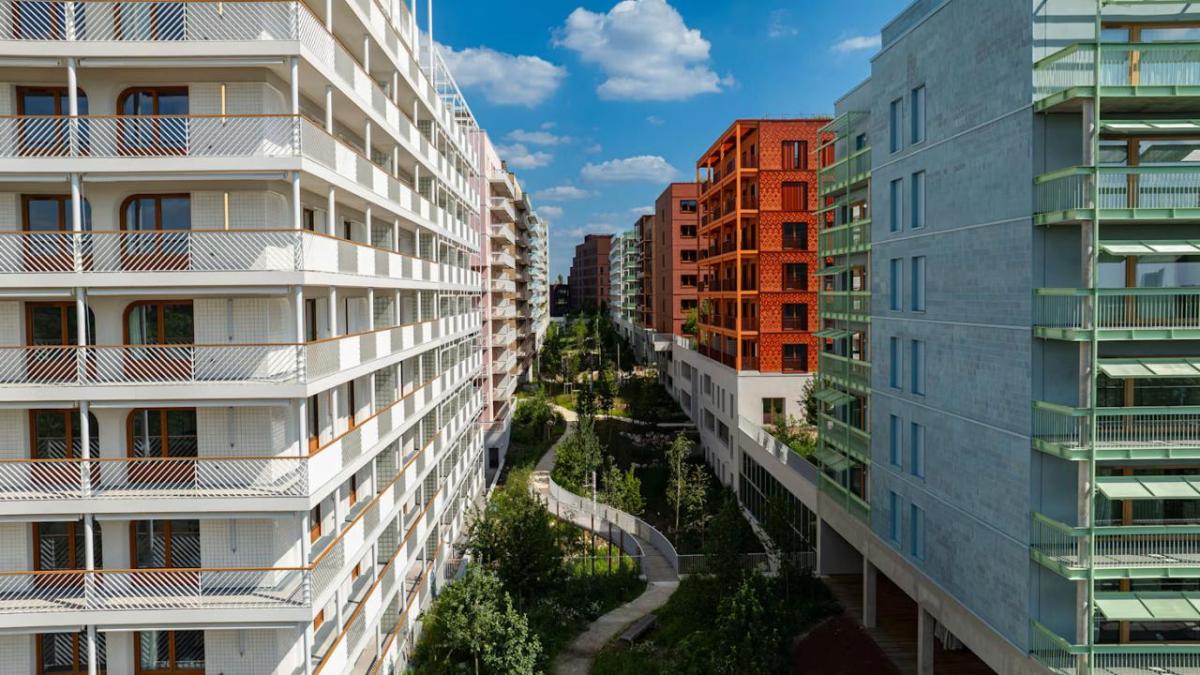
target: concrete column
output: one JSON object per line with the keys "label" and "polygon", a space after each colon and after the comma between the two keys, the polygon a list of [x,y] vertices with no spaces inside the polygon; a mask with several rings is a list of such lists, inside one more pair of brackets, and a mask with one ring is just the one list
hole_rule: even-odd
{"label": "concrete column", "polygon": [[292,56],[289,60],[289,79],[290,109],[292,115],[299,115],[300,111],[299,76],[299,62],[298,57]]}
{"label": "concrete column", "polygon": [[365,238],[364,244],[372,245],[372,233],[373,211],[373,206],[367,204],[364,209]]}
{"label": "concrete column", "polygon": [[333,28],[333,20],[332,16],[333,8],[333,0],[325,0],[324,7],[325,11],[324,15],[325,23],[325,29],[332,34]]}
{"label": "concrete column", "polygon": [[333,86],[327,85],[325,91],[324,129],[328,134],[333,134],[334,123],[333,122]]}
{"label": "concrete column", "polygon": [[[329,296],[328,327],[330,338],[340,335],[338,315],[338,295],[336,287],[329,287]],[[339,394],[338,387],[333,387],[328,390],[332,437],[337,437],[340,432],[339,427]],[[336,523],[342,523],[339,503],[335,498]]]}
{"label": "concrete column", "polygon": [[375,330],[374,306],[375,292],[374,288],[367,288],[367,305],[368,305],[366,318],[367,326],[367,331],[371,331]]}
{"label": "concrete column", "polygon": [[370,161],[372,157],[372,126],[370,120],[367,120],[364,126],[364,154]]}
{"label": "concrete column", "polygon": [[336,224],[336,190],[331,184],[328,189],[327,200],[326,235],[336,236],[337,229]]}
{"label": "concrete column", "polygon": [[292,211],[293,229],[300,230],[303,228],[303,208],[301,200],[301,195],[300,172],[296,171],[291,173],[291,203]]}
{"label": "concrete column", "polygon": [[936,623],[931,614],[922,607],[918,606],[917,641],[917,675],[934,675],[934,649],[935,645],[934,630]]}
{"label": "concrete column", "polygon": [[877,569],[870,561],[865,553],[863,559],[863,623],[866,628],[876,628],[877,620]]}
{"label": "concrete column", "polygon": [[364,71],[370,76],[370,34],[364,34],[362,42],[363,48],[363,63],[362,63]]}

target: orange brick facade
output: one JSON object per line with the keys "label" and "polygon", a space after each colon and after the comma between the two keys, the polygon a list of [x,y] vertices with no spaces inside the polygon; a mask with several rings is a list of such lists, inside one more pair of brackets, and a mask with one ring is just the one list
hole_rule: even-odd
{"label": "orange brick facade", "polygon": [[[766,372],[815,372],[820,342],[811,333],[818,328],[817,268],[817,190],[816,163],[810,153],[817,147],[818,131],[828,120],[740,120],[733,124],[697,163],[700,198],[701,352],[738,369]],[[785,287],[785,271],[790,264],[792,271],[790,287]],[[785,305],[792,315],[785,320]]]}

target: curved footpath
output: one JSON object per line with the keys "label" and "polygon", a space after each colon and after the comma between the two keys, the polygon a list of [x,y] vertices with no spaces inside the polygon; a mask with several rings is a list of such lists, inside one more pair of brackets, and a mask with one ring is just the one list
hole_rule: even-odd
{"label": "curved footpath", "polygon": [[[644,554],[642,560],[642,572],[647,581],[646,591],[636,599],[603,615],[592,622],[586,630],[565,647],[552,664],[555,675],[576,675],[590,672],[596,655],[614,638],[636,621],[664,605],[678,586],[678,577],[666,558],[650,543],[630,533],[636,539]],[[531,478],[533,489],[553,504],[549,488],[549,475],[555,463],[556,449],[574,429],[578,419],[576,413],[553,404],[553,408],[568,422],[564,433],[539,461]],[[590,516],[568,509],[558,516],[570,515],[570,521],[585,528],[590,525]]]}

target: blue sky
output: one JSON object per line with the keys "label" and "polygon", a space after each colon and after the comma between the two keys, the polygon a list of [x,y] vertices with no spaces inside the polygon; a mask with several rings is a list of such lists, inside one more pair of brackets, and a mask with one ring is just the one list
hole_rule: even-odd
{"label": "blue sky", "polygon": [[551,225],[551,274],[566,276],[574,246],[588,233],[626,230],[671,180],[693,180],[695,159],[734,118],[828,115],[836,98],[866,77],[881,27],[911,0],[524,0],[520,3],[471,0],[436,4],[434,34],[477,117],[535,199],[535,207]]}

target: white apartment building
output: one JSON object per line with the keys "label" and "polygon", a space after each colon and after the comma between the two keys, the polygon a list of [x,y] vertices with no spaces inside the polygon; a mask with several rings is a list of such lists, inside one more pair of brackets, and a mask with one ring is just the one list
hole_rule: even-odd
{"label": "white apartment building", "polygon": [[482,169],[475,182],[480,197],[481,253],[476,265],[487,285],[484,290],[482,335],[486,375],[483,381],[484,410],[482,420],[486,433],[489,479],[501,469],[509,441],[517,386],[531,377],[531,370],[549,321],[546,281],[548,274],[547,229],[534,210],[529,194],[522,190],[519,182],[500,157],[486,132],[480,130],[474,134],[475,151],[482,162]]}
{"label": "white apartment building", "polygon": [[0,673],[219,674],[390,673],[402,669],[419,627],[418,615],[455,567],[453,550],[467,507],[483,487],[480,278],[471,261],[480,252],[477,124],[411,8],[400,0],[105,2],[2,0],[0,7],[0,348]]}

